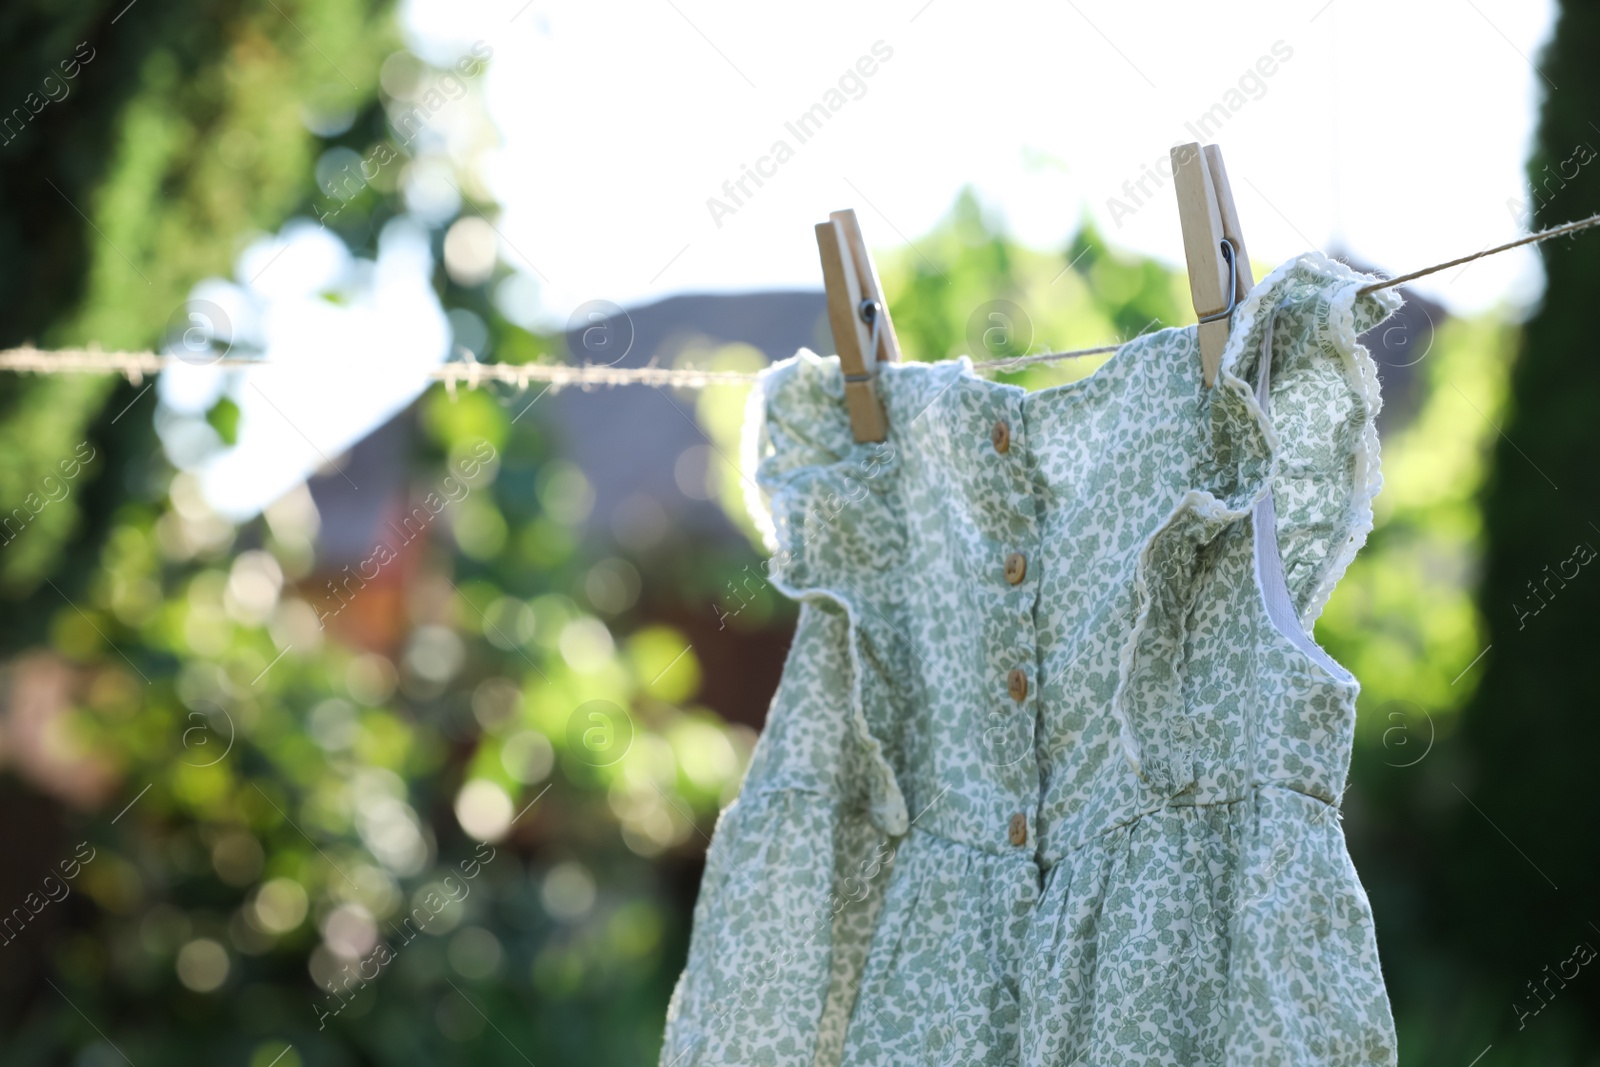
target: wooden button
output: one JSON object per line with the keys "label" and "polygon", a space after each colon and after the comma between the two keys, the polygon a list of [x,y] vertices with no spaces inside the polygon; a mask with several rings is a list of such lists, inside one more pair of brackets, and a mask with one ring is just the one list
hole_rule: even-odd
{"label": "wooden button", "polygon": [[1009,584],[1016,585],[1022,582],[1026,575],[1026,560],[1022,553],[1011,553],[1005,558],[1004,571],[1005,579]]}
{"label": "wooden button", "polygon": [[1028,692],[1028,682],[1026,673],[1020,669],[1014,668],[1008,672],[1008,692],[1012,699],[1018,703],[1024,702]]}
{"label": "wooden button", "polygon": [[999,420],[994,423],[991,434],[991,441],[994,449],[997,453],[1004,454],[1009,451],[1010,439],[1009,424],[1004,420]]}
{"label": "wooden button", "polygon": [[1017,813],[1011,817],[1009,825],[1009,841],[1016,846],[1026,845],[1027,840],[1027,819],[1024,813]]}

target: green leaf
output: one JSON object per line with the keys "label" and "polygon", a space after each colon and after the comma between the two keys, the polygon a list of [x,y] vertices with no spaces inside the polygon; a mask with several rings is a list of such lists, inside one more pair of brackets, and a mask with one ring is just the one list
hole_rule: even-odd
{"label": "green leaf", "polygon": [[206,421],[218,434],[226,445],[233,446],[237,442],[240,408],[231,398],[223,396],[206,412]]}

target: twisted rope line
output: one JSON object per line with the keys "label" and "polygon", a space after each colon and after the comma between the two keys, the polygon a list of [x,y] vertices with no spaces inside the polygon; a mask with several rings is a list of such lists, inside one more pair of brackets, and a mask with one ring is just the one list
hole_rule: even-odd
{"label": "twisted rope line", "polygon": [[[758,373],[658,367],[622,368],[600,365],[483,363],[470,361],[446,363],[429,371],[428,378],[451,386],[464,382],[470,389],[486,382],[498,382],[523,388],[541,382],[556,390],[569,386],[608,387],[636,384],[696,389],[717,385],[751,384]],[[47,374],[94,373],[118,373],[136,384],[146,376],[183,362],[214,367],[252,367],[272,365],[264,360],[226,355],[206,363],[153,352],[100,351],[96,348],[49,350],[26,346],[0,351],[0,371]],[[1600,212],[1587,218],[1562,224],[1491,248],[1362,287],[1357,295],[1365,295],[1513,249],[1577,233],[1600,225]],[[995,359],[973,360],[976,369],[984,373],[1002,373],[1030,366],[1116,352],[1122,347],[1121,343],[1074,350]]]}

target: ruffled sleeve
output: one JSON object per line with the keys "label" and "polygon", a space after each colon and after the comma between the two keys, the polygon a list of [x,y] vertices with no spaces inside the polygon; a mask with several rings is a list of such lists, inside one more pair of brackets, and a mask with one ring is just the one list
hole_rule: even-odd
{"label": "ruffled sleeve", "polygon": [[[1277,470],[1272,486],[1278,548],[1287,586],[1299,621],[1308,631],[1373,526],[1372,501],[1382,484],[1376,421],[1381,402],[1376,366],[1357,338],[1396,311],[1403,300],[1392,288],[1358,297],[1358,290],[1375,279],[1319,254],[1310,252],[1280,267],[1256,289],[1263,297],[1251,310],[1252,321],[1273,320],[1268,420],[1277,438]],[[1230,346],[1225,357],[1233,373],[1255,384],[1258,347]]]}
{"label": "ruffled sleeve", "polygon": [[894,489],[899,460],[893,442],[855,443],[843,403],[843,381],[836,358],[823,359],[803,349],[796,356],[767,370],[753,391],[746,424],[745,467],[754,470],[751,512],[773,551],[769,575],[776,589],[803,603],[822,604],[843,613],[848,621],[849,713],[854,736],[867,760],[866,800],[875,823],[887,834],[902,835],[909,825],[906,807],[886,742],[902,718],[897,704],[902,698],[892,679],[906,676],[907,650],[894,618],[903,599],[899,587],[906,550],[905,524],[895,505]]}
{"label": "ruffled sleeve", "polygon": [[[1142,545],[1135,564],[1132,621],[1123,646],[1112,707],[1126,755],[1142,779],[1161,795],[1176,795],[1196,782],[1194,723],[1187,720],[1183,690],[1189,620],[1204,582],[1204,556],[1218,536],[1247,516],[1269,491],[1278,502],[1280,547],[1297,611],[1305,623],[1314,618],[1371,527],[1371,500],[1380,483],[1375,417],[1379,402],[1375,369],[1355,337],[1397,308],[1400,299],[1388,290],[1357,299],[1356,290],[1373,280],[1313,252],[1289,262],[1258,283],[1238,309],[1214,387],[1201,396],[1203,439],[1197,442],[1190,483]],[[1271,417],[1258,401],[1254,386],[1264,338],[1272,344]],[[1184,371],[1198,370],[1199,352],[1191,350]]]}

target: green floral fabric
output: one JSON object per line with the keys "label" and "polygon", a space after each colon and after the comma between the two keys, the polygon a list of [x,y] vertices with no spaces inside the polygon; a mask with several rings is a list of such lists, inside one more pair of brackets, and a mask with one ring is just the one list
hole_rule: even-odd
{"label": "green floral fabric", "polygon": [[977,377],[969,361],[884,365],[879,380],[891,433],[881,445],[852,441],[837,361],[805,352],[768,370],[754,394],[746,450],[761,492],[752,507],[772,535],[771,581],[802,605],[792,650],[739,799],[722,814],[707,859],[687,965],[669,1010],[662,1065],[1221,1065],[1394,1064],[1397,1050],[1366,898],[1349,859],[1337,816],[1352,744],[1357,682],[1309,639],[1310,626],[1369,530],[1378,474],[1376,371],[1356,337],[1399,306],[1391,291],[1356,297],[1367,278],[1314,253],[1275,270],[1238,309],[1216,387],[1203,388],[1194,327],[1141,336],[1084,381],[1033,393]]}

